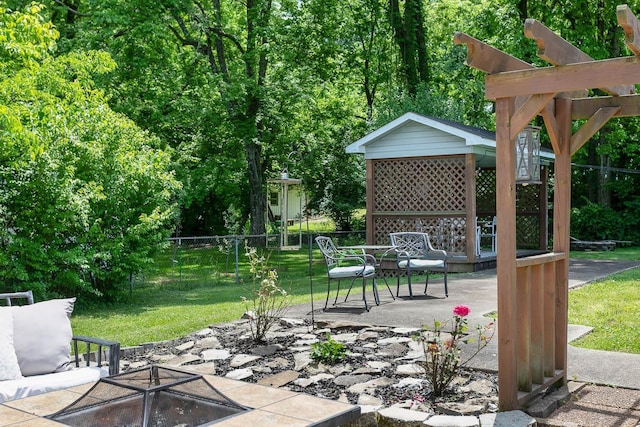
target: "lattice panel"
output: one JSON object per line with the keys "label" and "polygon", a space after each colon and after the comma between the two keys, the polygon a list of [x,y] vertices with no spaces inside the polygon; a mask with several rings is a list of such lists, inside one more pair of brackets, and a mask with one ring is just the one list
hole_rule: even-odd
{"label": "lattice panel", "polygon": [[516,188],[516,212],[523,212],[532,213],[540,211],[539,201],[541,185],[532,185],[524,186],[518,185]]}
{"label": "lattice panel", "polygon": [[480,169],[476,175],[476,209],[479,214],[491,214],[491,217],[496,211],[496,173],[495,169]]}
{"label": "lattice panel", "polygon": [[373,163],[374,198],[373,209],[378,212],[410,212],[464,211],[466,206],[465,177],[465,159],[461,156],[437,158],[381,159]]}
{"label": "lattice panel", "polygon": [[441,218],[427,217],[387,217],[383,216],[374,218],[374,243],[382,245],[390,243],[389,234],[393,232],[425,232],[429,234],[432,243],[436,249],[443,249],[449,253],[457,252],[464,253],[466,249],[466,220],[462,217]]}
{"label": "lattice panel", "polygon": [[539,249],[540,233],[540,222],[538,216],[526,216],[518,215],[516,218],[516,229],[517,247],[523,249]]}

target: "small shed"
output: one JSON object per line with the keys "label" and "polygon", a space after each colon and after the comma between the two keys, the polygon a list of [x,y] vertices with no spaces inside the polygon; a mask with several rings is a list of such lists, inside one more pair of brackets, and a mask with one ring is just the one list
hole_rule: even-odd
{"label": "small shed", "polygon": [[[489,240],[483,228],[493,221],[496,214],[496,145],[494,132],[450,121],[409,112],[346,147],[346,153],[363,154],[366,162],[367,210],[367,244],[389,244],[389,232],[418,231],[429,233],[433,243],[449,253],[451,271],[474,271],[495,266],[496,255]],[[547,251],[548,242],[548,165],[554,160],[553,152],[541,150],[541,185],[518,185],[517,243],[519,249],[531,252]]]}

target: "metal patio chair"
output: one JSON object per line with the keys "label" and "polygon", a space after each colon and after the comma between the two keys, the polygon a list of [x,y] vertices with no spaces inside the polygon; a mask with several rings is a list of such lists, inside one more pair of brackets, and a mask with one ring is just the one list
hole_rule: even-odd
{"label": "metal patio chair", "polygon": [[327,293],[324,310],[327,309],[332,280],[338,280],[338,285],[334,305],[336,304],[340,288],[340,281],[346,279],[351,279],[351,284],[349,291],[356,279],[362,279],[362,296],[366,311],[370,310],[366,298],[366,280],[371,278],[373,285],[374,298],[377,305],[379,302],[375,281],[376,269],[376,259],[372,255],[364,253],[357,254],[348,251],[340,250],[335,246],[331,238],[323,236],[319,236],[314,239],[319,247],[324,257],[326,265],[328,282],[327,287]]}
{"label": "metal patio chair", "polygon": [[[432,271],[444,273],[444,286],[445,294],[448,298],[447,273],[447,253],[443,250],[435,249],[431,244],[428,233],[410,232],[390,233],[391,242],[396,248],[396,252],[397,256],[396,260],[398,269],[406,272],[410,299],[413,298],[412,285],[412,281],[411,276],[413,272],[418,272],[422,271],[426,273],[425,289],[424,292],[426,295],[429,278],[429,273]],[[396,296],[399,294],[400,278],[400,274],[398,274]]]}

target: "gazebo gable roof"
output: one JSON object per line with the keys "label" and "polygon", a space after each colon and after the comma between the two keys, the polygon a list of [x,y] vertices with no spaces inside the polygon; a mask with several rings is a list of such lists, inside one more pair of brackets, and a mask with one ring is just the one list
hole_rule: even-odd
{"label": "gazebo gable roof", "polygon": [[[494,159],[496,145],[494,132],[471,126],[464,125],[456,122],[423,115],[411,112],[408,112],[347,146],[346,152],[352,154],[367,154],[367,148],[382,142],[392,134],[401,131],[405,126],[413,124],[418,124],[429,127],[453,136],[462,141],[467,148],[466,152],[470,152],[481,153]],[[553,152],[543,149],[540,156],[548,162],[554,158]],[[447,154],[460,154],[459,150]]]}

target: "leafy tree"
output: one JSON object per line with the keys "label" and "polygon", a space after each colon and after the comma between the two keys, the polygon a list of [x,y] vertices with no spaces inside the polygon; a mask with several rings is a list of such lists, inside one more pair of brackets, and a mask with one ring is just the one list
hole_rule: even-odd
{"label": "leafy tree", "polygon": [[[0,86],[0,183],[0,280],[8,287],[15,289],[33,288],[39,296],[76,295],[84,293],[116,298],[129,277],[148,264],[155,249],[166,240],[175,216],[175,196],[180,187],[169,169],[170,154],[159,145],[159,141],[141,130],[132,122],[109,108],[104,94],[94,86],[93,77],[113,70],[115,64],[107,53],[96,51],[73,53],[55,58],[42,53],[52,51],[57,34],[40,14],[41,7],[34,5],[22,11],[3,10],[1,28],[23,27],[19,37],[14,37],[17,47],[2,52],[6,75]],[[22,52],[16,57],[5,53]]]}

